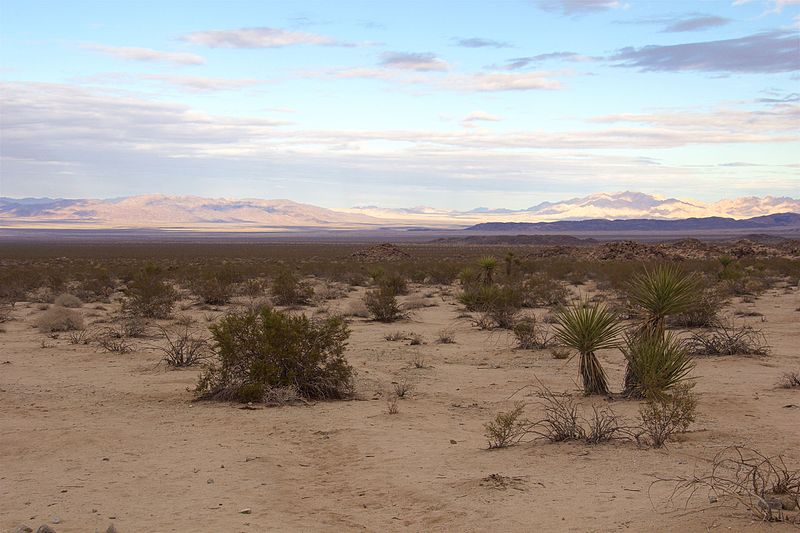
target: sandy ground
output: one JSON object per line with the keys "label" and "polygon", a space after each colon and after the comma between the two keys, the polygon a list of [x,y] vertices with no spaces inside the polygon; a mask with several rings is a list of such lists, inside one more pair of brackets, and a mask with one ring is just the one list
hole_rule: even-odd
{"label": "sandy ground", "polygon": [[[790,530],[792,526],[755,523],[746,512],[710,504],[703,494],[689,511],[663,502],[669,487],[650,487],[653,477],[692,473],[727,444],[747,444],[770,454],[783,453],[796,467],[800,462],[800,391],[776,388],[781,373],[800,369],[800,290],[772,290],[752,304],[734,303],[733,308],[751,307],[764,314],[762,325],[774,352],[767,358],[727,357],[699,359],[695,374],[700,401],[698,423],[665,450],[643,449],[625,442],[596,446],[534,442],[487,452],[482,425],[519,399],[529,402],[525,412],[533,419],[540,410],[529,386],[538,379],[556,391],[572,391],[585,406],[609,400],[581,398],[576,389],[577,362],[554,360],[547,351],[516,351],[507,333],[480,331],[458,315],[462,311],[451,296],[430,298],[434,306],[416,310],[408,320],[386,325],[353,318],[348,358],[358,371],[358,400],[276,408],[241,409],[241,405],[191,402],[198,370],[171,371],[159,365],[158,338],[134,339],[137,350],[124,356],[101,352],[94,346],[71,346],[64,337],[52,340],[31,326],[42,311],[34,304],[18,304],[0,339],[0,530],[51,523],[57,532],[103,531],[112,522],[120,532],[196,531],[223,532],[268,531],[629,531]],[[386,398],[392,382],[405,379],[414,386],[407,399],[399,400],[399,414],[388,415]],[[619,390],[624,368],[622,356],[615,350],[600,354],[614,388]],[[89,304],[80,309],[89,322],[107,318],[118,306]],[[413,347],[406,341],[387,342],[383,336],[397,330],[421,335],[426,343]],[[639,406],[636,402],[612,401],[614,412],[633,419]],[[178,313],[192,315],[202,330],[214,313],[193,308]],[[454,331],[456,344],[434,344],[438,332],[446,327]],[[489,478],[493,473],[504,477],[500,483]],[[414,361],[424,360],[424,368],[415,368]],[[346,308],[346,300],[331,305]]]}

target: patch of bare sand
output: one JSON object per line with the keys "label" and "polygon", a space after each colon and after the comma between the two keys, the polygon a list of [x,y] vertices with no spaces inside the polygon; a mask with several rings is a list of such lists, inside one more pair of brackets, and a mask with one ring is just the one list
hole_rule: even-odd
{"label": "patch of bare sand", "polygon": [[[136,352],[119,356],[40,334],[31,326],[41,310],[20,304],[0,335],[0,528],[8,530],[22,523],[35,527],[59,517],[58,533],[103,530],[112,522],[121,531],[391,531],[410,530],[443,531],[611,531],[616,530],[705,531],[709,528],[775,530],[751,520],[746,512],[710,505],[688,512],[679,508],[663,514],[667,486],[649,490],[653,475],[689,474],[728,444],[744,444],[800,462],[800,412],[798,391],[775,388],[780,373],[800,367],[799,292],[770,291],[752,306],[764,315],[763,328],[774,350],[768,358],[727,357],[698,359],[699,418],[693,429],[664,450],[640,449],[629,443],[599,445],[530,443],[503,450],[487,451],[482,426],[498,412],[523,398],[532,417],[537,408],[529,387],[536,377],[555,391],[576,391],[577,362],[554,360],[547,351],[518,351],[506,333],[481,331],[469,325],[451,296],[430,298],[438,305],[415,310],[408,320],[388,325],[355,318],[348,356],[358,372],[359,400],[277,408],[241,409],[239,405],[190,402],[198,370],[170,371],[158,366],[157,339],[134,340]],[[405,379],[413,386],[408,399],[399,400],[399,414],[388,416],[386,398],[391,382]],[[612,383],[619,389],[624,369],[622,355],[610,350],[601,355]],[[425,344],[384,340],[385,335],[399,330],[420,335]],[[638,404],[619,401],[611,405],[618,414],[634,418]],[[434,343],[442,328],[454,332],[456,344]],[[363,294],[360,290],[328,306],[344,308]],[[188,310],[203,328],[206,311]],[[580,399],[585,404],[606,400]]]}

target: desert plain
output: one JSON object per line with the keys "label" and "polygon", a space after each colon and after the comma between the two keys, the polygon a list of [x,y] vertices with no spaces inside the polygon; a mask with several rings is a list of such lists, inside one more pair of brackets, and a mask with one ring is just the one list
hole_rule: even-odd
{"label": "desert plain", "polygon": [[[716,250],[689,258],[618,253],[626,246],[605,245],[576,250],[534,246],[406,245],[377,247],[372,244],[263,245],[258,252],[242,251],[254,246],[58,244],[52,246],[3,244],[3,284],[13,283],[22,270],[58,274],[57,288],[38,281],[4,306],[0,344],[0,530],[47,525],[59,533],[105,531],[111,526],[120,533],[148,531],[767,531],[794,530],[791,520],[767,523],[733,500],[713,497],[703,486],[691,497],[673,493],[676,478],[707,472],[714,456],[731,445],[745,446],[771,457],[781,456],[796,474],[800,459],[800,389],[780,386],[782,375],[800,370],[800,296],[797,261],[791,246],[767,253],[755,242],[735,260],[766,282],[751,291],[726,294],[718,317],[758,329],[768,344],[768,355],[696,356],[690,376],[698,402],[695,422],[658,449],[625,437],[601,443],[553,442],[528,434],[513,446],[489,450],[484,425],[520,404],[531,421],[542,417],[541,388],[567,394],[587,420],[595,406],[634,426],[643,401],[620,396],[626,361],[618,348],[598,351],[612,394],[583,396],[576,355],[557,360],[552,348],[520,349],[511,330],[481,324],[459,299],[462,289],[455,272],[488,255],[502,260],[511,251],[527,278],[547,274],[565,288],[569,298],[598,297],[623,309],[626,277],[646,266],[670,261],[713,278],[720,268]],[[351,331],[344,356],[355,371],[353,395],[343,400],[303,400],[277,406],[259,402],[198,401],[195,391],[203,365],[175,369],[164,363],[165,332],[183,328],[213,344],[208,328],[229,313],[271,303],[269,281],[276,266],[292,269],[315,293],[307,304],[275,307],[312,317],[343,315]],[[124,322],[125,269],[136,270],[149,261],[160,265],[179,297],[167,318],[145,318],[142,329],[124,340],[130,351],[116,353],[91,338]],[[82,316],[85,340],[68,331],[43,332],[35,326],[57,297],[81,286],[70,275],[94,268],[110,271],[110,290],[71,309]],[[242,274],[237,284],[258,278],[265,283],[263,292],[234,290],[226,304],[205,304],[184,281],[206,263],[234,265]],[[404,316],[390,322],[375,321],[365,312],[363,299],[378,272],[397,272],[407,280],[407,289],[397,297]],[[517,317],[532,316],[549,332],[558,306],[521,307]],[[435,280],[415,271],[451,265],[454,275]],[[686,338],[703,328],[669,327]],[[314,269],[325,263],[339,263],[339,269]]]}

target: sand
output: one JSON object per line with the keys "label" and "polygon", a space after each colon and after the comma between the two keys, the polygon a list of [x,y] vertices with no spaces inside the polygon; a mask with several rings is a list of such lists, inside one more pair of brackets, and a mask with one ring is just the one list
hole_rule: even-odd
{"label": "sand", "polygon": [[[0,336],[0,530],[51,523],[58,533],[104,530],[112,522],[119,532],[372,531],[631,531],[784,530],[792,526],[756,523],[746,511],[709,503],[704,494],[687,509],[664,502],[670,486],[651,486],[655,476],[688,475],[728,444],[746,444],[769,454],[783,454],[796,468],[800,463],[800,391],[775,386],[782,372],[800,369],[800,291],[796,288],[771,290],[751,304],[734,301],[729,309],[751,308],[764,316],[747,319],[763,328],[774,352],[763,359],[737,356],[698,359],[696,370],[699,416],[693,427],[663,449],[639,448],[629,441],[602,445],[530,443],[488,452],[482,425],[521,399],[530,418],[541,412],[531,387],[537,379],[556,391],[571,391],[583,405],[608,404],[621,416],[635,418],[638,402],[582,398],[577,389],[577,360],[554,360],[548,351],[516,350],[508,333],[481,331],[462,318],[453,294],[428,299],[435,306],[418,309],[407,320],[385,325],[354,317],[347,357],[358,371],[356,400],[295,406],[242,408],[239,404],[191,402],[199,370],[170,370],[159,364],[158,338],[134,339],[135,352],[123,355],[104,353],[92,345],[69,345],[64,334],[52,340],[31,326],[42,311],[34,304],[18,303]],[[600,353],[614,389],[620,389],[625,364],[618,350]],[[407,398],[398,402],[399,414],[388,415],[386,398],[392,382],[405,379],[414,386]],[[119,307],[115,302],[98,311],[92,303],[79,310],[89,322],[105,319]],[[421,335],[426,344],[384,340],[385,334],[399,330]],[[176,313],[192,315],[201,331],[216,313],[193,308]],[[454,332],[456,344],[434,344],[438,332],[446,327]],[[361,289],[327,305],[343,309],[361,296]],[[432,289],[415,286],[417,295]]]}

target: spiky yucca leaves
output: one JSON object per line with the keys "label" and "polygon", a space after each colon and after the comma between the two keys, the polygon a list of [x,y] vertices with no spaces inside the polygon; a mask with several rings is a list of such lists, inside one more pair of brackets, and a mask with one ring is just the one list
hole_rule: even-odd
{"label": "spiky yucca leaves", "polygon": [[590,304],[587,299],[563,309],[558,313],[555,328],[555,335],[561,343],[578,351],[580,355],[580,372],[585,394],[608,394],[608,388],[606,375],[599,360],[595,354],[597,350],[616,347],[617,343],[617,336],[621,330],[622,326],[618,321],[617,316],[602,304]]}
{"label": "spiky yucca leaves", "polygon": [[669,264],[663,264],[651,270],[645,269],[643,273],[636,275],[629,285],[628,290],[631,301],[644,312],[643,331],[647,330],[663,337],[667,316],[684,312],[692,308],[698,294],[698,283],[694,276],[685,273],[675,265]]}
{"label": "spiky yucca leaves", "polygon": [[628,367],[633,375],[637,377],[635,385],[625,391],[629,396],[656,400],[686,380],[688,375],[694,368],[695,364],[682,340],[672,333],[668,333],[663,336],[655,335],[649,332],[640,332],[626,335],[625,344],[620,348],[628,363]]}
{"label": "spiky yucca leaves", "polygon": [[[664,338],[666,320],[668,316],[685,312],[693,308],[699,295],[700,288],[696,278],[692,275],[684,273],[680,268],[673,264],[663,264],[635,276],[628,286],[628,292],[632,301],[644,314],[644,319],[637,334]],[[633,394],[639,385],[637,376],[632,366],[628,364],[625,375],[624,386],[626,394]]]}
{"label": "spiky yucca leaves", "polygon": [[480,259],[477,264],[480,274],[481,281],[486,285],[491,285],[494,281],[494,275],[497,269],[498,265],[497,259],[491,256],[487,256]]}

